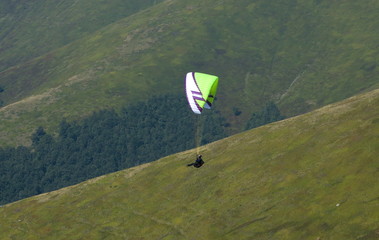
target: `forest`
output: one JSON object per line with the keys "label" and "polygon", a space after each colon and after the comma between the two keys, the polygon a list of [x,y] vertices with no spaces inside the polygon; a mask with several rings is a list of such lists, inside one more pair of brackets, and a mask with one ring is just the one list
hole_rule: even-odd
{"label": "forest", "polygon": [[[123,108],[121,111],[109,110],[99,111],[80,121],[69,122],[65,120],[61,122],[57,136],[47,133],[44,128],[40,127],[31,135],[32,144],[29,148],[25,146],[0,148],[0,203],[2,204],[68,186],[92,178],[123,169],[149,162],[171,154],[195,147],[195,130],[199,116],[194,114],[187,105],[186,99],[181,96],[171,95],[155,97],[145,102]],[[224,129],[225,122],[217,110],[206,111],[200,116],[203,129],[201,144],[205,144],[222,138],[226,136]]]}
{"label": "forest", "polygon": [[282,120],[286,118],[285,116],[281,115],[280,111],[274,102],[269,102],[261,111],[253,113],[250,118],[246,125],[245,130],[253,129],[254,128],[270,123]]}

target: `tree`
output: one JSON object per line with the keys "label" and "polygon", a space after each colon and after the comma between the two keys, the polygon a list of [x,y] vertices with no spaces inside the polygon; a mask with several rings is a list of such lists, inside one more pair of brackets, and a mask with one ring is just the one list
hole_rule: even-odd
{"label": "tree", "polygon": [[31,139],[32,141],[32,145],[38,145],[38,144],[41,140],[46,134],[46,133],[43,127],[39,126],[36,130],[32,135]]}

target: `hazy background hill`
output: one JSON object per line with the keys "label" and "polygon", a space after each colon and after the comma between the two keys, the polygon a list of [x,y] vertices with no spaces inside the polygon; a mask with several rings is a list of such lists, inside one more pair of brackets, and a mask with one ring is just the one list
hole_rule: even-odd
{"label": "hazy background hill", "polygon": [[47,1],[3,0],[0,4],[0,53],[0,72],[10,67],[24,63],[31,59],[45,54],[54,49],[61,47],[86,35],[96,31],[101,28],[162,1],[163,0],[131,0],[125,1],[115,0],[105,1],[97,0],[93,1],[83,0],[53,1]]}
{"label": "hazy background hill", "polygon": [[248,0],[196,0],[190,1],[168,0],[164,1],[111,1],[93,4],[88,1],[36,2],[8,1],[2,2],[1,35],[1,59],[0,86],[3,90],[0,95],[3,106],[0,110],[0,143],[14,145],[31,143],[27,138],[40,124],[50,131],[57,130],[60,121],[64,118],[72,120],[87,116],[95,110],[111,108],[119,109],[126,105],[167,93],[183,93],[183,77],[187,71],[199,71],[219,75],[220,83],[217,105],[221,106],[220,111],[229,123],[226,130],[230,133],[241,131],[253,112],[259,111],[270,102],[274,102],[285,116],[293,116],[345,98],[360,92],[378,87],[378,55],[379,3],[375,0],[354,1],[286,0],[273,1],[261,0],[252,1]]}
{"label": "hazy background hill", "polygon": [[297,117],[292,118],[258,128],[212,143],[201,148],[206,164],[199,169],[185,167],[186,163],[192,161],[197,151],[191,150],[166,157],[158,161],[90,180],[74,186],[5,205],[0,208],[1,223],[0,228],[0,238],[5,239],[200,239],[334,239],[379,239],[379,184],[379,161],[379,89]]}

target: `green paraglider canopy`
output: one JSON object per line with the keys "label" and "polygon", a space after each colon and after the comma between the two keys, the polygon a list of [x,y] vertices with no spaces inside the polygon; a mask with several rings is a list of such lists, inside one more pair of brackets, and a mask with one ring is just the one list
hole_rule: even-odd
{"label": "green paraglider canopy", "polygon": [[210,109],[213,103],[217,91],[218,83],[218,77],[213,75],[195,72],[187,72],[185,83],[187,99],[190,106],[193,112],[200,115],[204,108]]}

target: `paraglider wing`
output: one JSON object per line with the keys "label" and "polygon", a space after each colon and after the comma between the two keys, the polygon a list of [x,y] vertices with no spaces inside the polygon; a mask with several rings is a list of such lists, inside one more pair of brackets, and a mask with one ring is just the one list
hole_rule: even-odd
{"label": "paraglider wing", "polygon": [[190,106],[193,112],[197,114],[201,114],[202,110],[205,108],[210,109],[213,103],[216,93],[218,85],[218,77],[211,75],[202,73],[194,72],[187,73],[185,82],[187,99]]}

